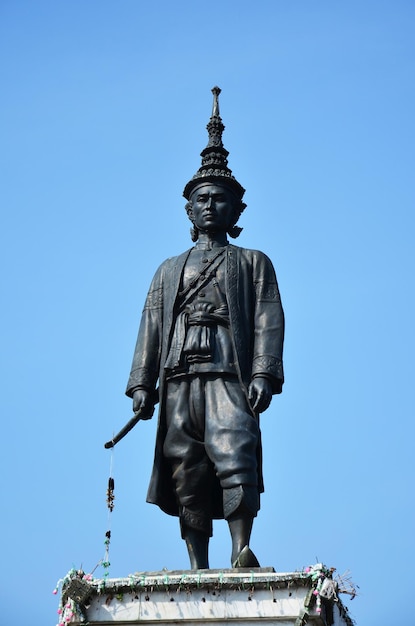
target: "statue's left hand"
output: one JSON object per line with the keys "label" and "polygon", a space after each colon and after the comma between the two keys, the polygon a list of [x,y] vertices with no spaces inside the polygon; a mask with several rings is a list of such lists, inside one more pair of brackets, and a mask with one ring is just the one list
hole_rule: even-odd
{"label": "statue's left hand", "polygon": [[252,408],[255,413],[261,413],[265,411],[270,404],[272,397],[272,388],[271,383],[266,377],[256,377],[250,383],[248,391],[250,403]]}

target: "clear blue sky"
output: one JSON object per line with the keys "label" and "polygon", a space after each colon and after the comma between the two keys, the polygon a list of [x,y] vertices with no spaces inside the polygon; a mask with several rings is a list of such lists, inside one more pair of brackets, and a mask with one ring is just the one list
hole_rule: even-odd
{"label": "clear blue sky", "polygon": [[[413,606],[414,516],[414,144],[414,102],[415,6],[412,1],[232,0],[212,4],[189,1],[2,1],[0,7],[1,87],[1,222],[2,292],[1,409],[3,430],[1,500],[2,624],[12,626],[56,624],[57,599],[51,593],[56,581],[74,566],[90,571],[104,555],[104,534],[108,527],[105,493],[111,456],[102,446],[131,416],[131,404],[124,394],[142,305],[152,276],[160,262],[192,245],[181,190],[199,166],[211,107],[211,88],[218,84],[230,167],[247,192],[239,245],[264,250],[275,263],[287,318],[285,390],[262,418],[266,491],[251,543],[262,565],[289,572],[320,560],[342,573],[349,568],[361,594],[353,601],[343,598],[358,626],[387,626],[392,622],[410,624]],[[111,577],[145,570],[188,568],[188,559],[176,522],[145,502],[155,434],[155,420],[140,425],[114,449],[115,506],[112,518]],[[216,523],[211,548],[211,567],[228,567],[230,544],[225,523]]]}

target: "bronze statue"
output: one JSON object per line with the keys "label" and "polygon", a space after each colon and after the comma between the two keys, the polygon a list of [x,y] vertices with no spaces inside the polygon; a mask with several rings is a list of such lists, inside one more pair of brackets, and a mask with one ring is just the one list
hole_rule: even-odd
{"label": "bronze statue", "polygon": [[147,501],[156,504],[165,512],[179,517],[182,536],[187,545],[192,569],[208,568],[208,545],[212,532],[212,519],[224,518],[228,521],[232,542],[232,567],[254,567],[260,565],[249,547],[252,524],[260,505],[260,494],[263,490],[259,414],[267,409],[273,394],[281,393],[283,382],[282,359],[284,320],[275,273],[271,262],[263,253],[230,245],[227,237],[237,237],[241,230],[236,224],[246,205],[242,201],[244,190],[234,177],[227,164],[228,152],[222,144],[223,123],[219,114],[219,88],[215,87],[212,116],[207,126],[210,141],[202,153],[202,166],[184,188],[194,247],[180,255],[165,261],[155,274],[145,303],[126,394],[133,398],[134,422],[151,418],[156,402],[160,402],[158,429],[154,463]]}

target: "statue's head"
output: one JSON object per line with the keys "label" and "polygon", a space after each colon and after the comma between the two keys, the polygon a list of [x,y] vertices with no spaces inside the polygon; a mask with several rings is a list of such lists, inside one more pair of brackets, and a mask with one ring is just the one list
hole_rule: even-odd
{"label": "statue's head", "polygon": [[197,240],[200,232],[206,232],[210,233],[221,232],[227,232],[229,236],[234,238],[238,237],[242,229],[236,225],[239,218],[246,205],[237,197],[232,188],[220,181],[218,182],[208,182],[200,183],[191,193],[189,201],[185,207],[189,218],[192,222],[191,236],[193,241]]}
{"label": "statue's head", "polygon": [[[217,208],[215,212],[223,213],[220,230],[225,231],[232,237],[237,237],[242,229],[235,225],[246,205],[242,200],[245,190],[235,178],[227,164],[228,151],[224,147],[222,141],[222,134],[225,127],[219,114],[219,108],[218,97],[221,90],[215,86],[212,90],[214,97],[212,114],[207,127],[209,138],[207,147],[201,152],[202,160],[201,166],[194,176],[186,185],[183,194],[188,201],[186,208],[189,217],[193,223],[192,240],[196,241],[202,225],[208,226],[212,233],[212,224],[217,218],[210,217],[211,225],[207,224],[210,220],[202,219],[202,214],[206,213],[206,207],[202,212],[201,208],[208,202],[215,203]],[[226,228],[222,227],[224,222],[228,223]],[[219,229],[219,221],[215,228]]]}

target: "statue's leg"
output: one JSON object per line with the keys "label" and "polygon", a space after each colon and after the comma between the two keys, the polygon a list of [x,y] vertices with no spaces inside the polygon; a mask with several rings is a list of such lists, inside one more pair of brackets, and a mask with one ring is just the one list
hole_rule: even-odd
{"label": "statue's leg", "polygon": [[191,569],[209,569],[208,558],[208,550],[209,540],[212,535],[212,521],[208,516],[205,511],[194,506],[182,506],[180,510],[180,517],[181,537],[185,540],[190,560],[190,565]]}
{"label": "statue's leg", "polygon": [[249,545],[253,523],[253,520],[257,513],[259,506],[259,495],[256,487],[243,485],[223,490],[224,513],[228,523],[232,540],[232,546],[231,563],[233,567],[259,567],[259,563],[253,552],[250,550]]}
{"label": "statue's leg", "polygon": [[185,540],[189,556],[191,569],[209,569],[208,556],[209,535],[189,527],[186,527],[182,529],[183,537]]}
{"label": "statue's leg", "polygon": [[260,505],[258,472],[258,450],[260,443],[259,423],[252,414],[241,386],[236,378],[215,378],[206,382],[207,411],[205,443],[208,454],[213,463],[222,488],[223,498],[223,516],[228,522],[232,540],[232,553],[231,560],[233,567],[259,567],[258,560],[249,548],[249,543],[254,518],[257,514]]}
{"label": "statue's leg", "polygon": [[253,524],[253,518],[248,516],[243,516],[239,517],[238,513],[227,520],[229,527],[232,540],[232,547],[231,562],[233,567],[240,567],[259,566],[255,558],[256,563],[252,565],[248,564],[238,563],[238,559],[242,559],[244,555],[243,550],[249,547],[250,538]]}
{"label": "statue's leg", "polygon": [[211,495],[212,494],[213,466],[206,454],[204,443],[204,399],[203,386],[200,380],[195,377],[169,382],[167,390],[166,411],[167,431],[163,451],[172,468],[172,478],[179,507],[181,534],[186,543],[190,559],[191,569],[208,569],[208,549],[209,539],[212,534]]}

